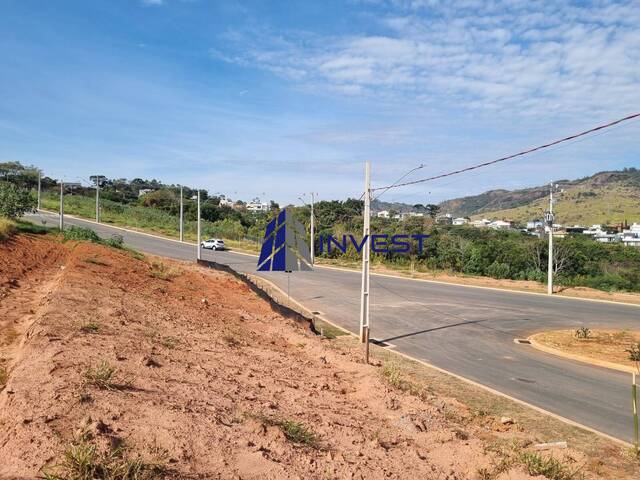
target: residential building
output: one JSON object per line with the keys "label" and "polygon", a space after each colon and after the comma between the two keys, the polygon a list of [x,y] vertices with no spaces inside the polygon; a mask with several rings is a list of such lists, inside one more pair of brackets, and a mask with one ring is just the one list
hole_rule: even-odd
{"label": "residential building", "polygon": [[469,223],[470,219],[467,217],[460,217],[453,219],[452,224],[455,225],[464,225]]}
{"label": "residential building", "polygon": [[145,195],[154,191],[154,189],[143,188],[145,189],[140,189],[138,192],[138,196],[139,198]]}
{"label": "residential building", "polygon": [[534,220],[532,221],[528,221],[526,225],[526,229],[529,230],[536,230],[544,227],[544,222],[540,220]]}
{"label": "residential building", "polygon": [[451,225],[453,222],[453,218],[451,214],[447,213],[448,214],[441,215],[436,217],[436,223],[438,224]]}
{"label": "residential building", "polygon": [[383,218],[387,219],[390,218],[390,213],[388,210],[385,210],[377,212],[376,216],[379,218]]}
{"label": "residential building", "polygon": [[222,197],[221,196],[219,205],[222,206],[224,206],[233,207],[234,203],[232,200],[226,197]]}
{"label": "residential building", "polygon": [[511,229],[511,222],[500,220],[496,220],[494,221],[489,223],[488,226],[493,229],[500,230],[504,230]]}
{"label": "residential building", "polygon": [[484,219],[480,220],[476,220],[471,222],[471,225],[477,228],[484,228],[488,226],[491,222],[491,221],[487,219]]}
{"label": "residential building", "polygon": [[269,211],[269,204],[268,204],[264,202],[254,201],[246,204],[246,209],[252,213],[267,212]]}
{"label": "residential building", "polygon": [[635,223],[627,229],[623,230],[621,240],[625,246],[632,246],[640,249],[640,223]]}

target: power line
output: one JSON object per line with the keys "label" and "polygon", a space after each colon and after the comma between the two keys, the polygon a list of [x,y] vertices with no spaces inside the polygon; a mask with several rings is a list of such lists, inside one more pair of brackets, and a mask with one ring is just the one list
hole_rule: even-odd
{"label": "power line", "polygon": [[372,191],[383,190],[417,184],[455,175],[469,171],[474,170],[502,162],[525,155],[563,143],[592,133],[598,131],[606,129],[627,121],[640,117],[640,113],[636,113],[614,121],[590,129],[543,145],[532,148],[507,156],[499,158],[495,160],[474,165],[465,168],[419,180],[389,185],[389,186],[373,188]]}

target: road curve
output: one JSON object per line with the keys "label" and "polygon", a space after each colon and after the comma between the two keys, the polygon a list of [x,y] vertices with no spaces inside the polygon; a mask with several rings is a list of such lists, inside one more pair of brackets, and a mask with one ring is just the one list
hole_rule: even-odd
{"label": "road curve", "polygon": [[[373,274],[371,278],[371,336],[394,345],[397,350],[546,410],[627,442],[633,439],[630,394],[630,375],[551,356],[524,345],[516,345],[512,340],[545,329],[575,328],[579,326],[633,328],[640,327],[640,306],[599,302],[421,281]],[[360,273],[319,267],[312,272],[293,272],[290,279],[290,295],[312,311],[318,311],[335,323],[353,332],[358,332]],[[116,233],[122,236],[126,244],[141,251],[182,260],[194,260],[196,253],[195,246],[146,234],[127,231],[103,224],[65,217],[66,223],[85,226],[108,238]],[[256,274],[256,258],[232,252],[206,252],[203,258],[227,264],[238,271]],[[276,272],[258,272],[286,291],[288,274]],[[48,225],[57,226],[57,214],[40,213],[26,218],[37,223],[45,220]]]}

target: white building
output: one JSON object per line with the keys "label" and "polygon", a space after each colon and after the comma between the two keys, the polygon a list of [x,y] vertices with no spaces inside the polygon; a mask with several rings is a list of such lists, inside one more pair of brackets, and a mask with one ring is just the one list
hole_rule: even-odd
{"label": "white building", "polygon": [[269,210],[269,206],[267,203],[263,202],[251,202],[246,205],[247,210],[253,213],[264,212],[268,212]]}
{"label": "white building", "polygon": [[388,210],[378,211],[377,216],[379,218],[384,218],[388,219],[390,216],[390,214]]}
{"label": "white building", "polygon": [[474,227],[479,228],[483,228],[488,226],[491,222],[491,221],[487,219],[483,219],[481,220],[476,220],[471,222],[471,225]]}
{"label": "white building", "polygon": [[495,220],[497,221],[490,222],[488,226],[493,229],[499,230],[503,230],[510,229],[511,227],[511,222],[504,221],[500,220]]}
{"label": "white building", "polygon": [[402,220],[413,217],[423,217],[424,215],[423,213],[409,212],[403,212],[393,217]]}
{"label": "white building", "polygon": [[623,230],[622,235],[621,241],[622,241],[624,245],[629,246],[640,248],[640,224],[634,222],[628,230]]}
{"label": "white building", "polygon": [[146,189],[140,189],[138,192],[138,196],[139,198],[145,195],[154,191],[154,189],[148,189],[144,188]]}
{"label": "white building", "polygon": [[221,197],[220,200],[220,206],[224,206],[233,207],[234,203],[232,200],[226,197]]}
{"label": "white building", "polygon": [[469,218],[465,217],[459,217],[454,219],[453,220],[453,225],[464,225],[469,223]]}

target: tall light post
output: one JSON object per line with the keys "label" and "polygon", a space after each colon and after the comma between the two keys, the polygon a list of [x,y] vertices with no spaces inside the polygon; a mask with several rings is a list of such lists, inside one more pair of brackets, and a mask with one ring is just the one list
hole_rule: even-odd
{"label": "tall light post", "polygon": [[100,190],[99,181],[99,177],[100,176],[96,175],[96,202],[95,209],[96,223],[100,223],[100,215],[99,196],[99,188]]}
{"label": "tall light post", "polygon": [[37,193],[37,209],[40,210],[41,208],[41,170],[39,169],[37,170],[38,174]]}
{"label": "tall light post", "polygon": [[197,249],[197,260],[201,260],[201,193],[199,188],[197,191]]}
{"label": "tall light post", "polygon": [[370,162],[365,162],[365,169],[364,202],[363,234],[362,265],[361,296],[360,321],[360,338],[361,342],[365,343],[365,356],[368,361],[369,326],[370,294],[370,211],[371,196],[370,175]]}
{"label": "tall light post", "polygon": [[180,214],[179,227],[179,232],[180,242],[184,242],[184,212],[183,191],[183,187],[181,184],[180,189],[180,209],[179,216]]}
{"label": "tall light post", "polygon": [[64,183],[62,179],[60,181],[60,189],[59,210],[59,227],[60,231],[63,231],[64,227]]}
{"label": "tall light post", "polygon": [[[310,215],[310,254],[311,264],[314,265],[315,261],[315,220],[314,211],[315,197],[316,193],[311,192]],[[306,205],[305,201],[302,197],[298,197],[302,202]]]}
{"label": "tall light post", "polygon": [[553,208],[553,185],[551,182],[550,187],[549,210],[546,218],[549,230],[548,241],[548,292],[547,290],[548,295],[553,295],[553,225],[554,221]]}

